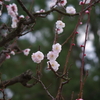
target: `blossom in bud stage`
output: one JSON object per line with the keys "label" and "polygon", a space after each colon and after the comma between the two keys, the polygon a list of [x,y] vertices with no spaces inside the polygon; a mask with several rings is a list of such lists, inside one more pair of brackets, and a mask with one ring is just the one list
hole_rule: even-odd
{"label": "blossom in bud stage", "polygon": [[81,25],[84,23],[80,22],[78,23]]}
{"label": "blossom in bud stage", "polygon": [[25,18],[24,15],[20,15],[19,18]]}
{"label": "blossom in bud stage", "polygon": [[29,55],[30,49],[28,48],[24,50],[23,51],[24,55],[28,56]]}
{"label": "blossom in bud stage", "polygon": [[58,4],[58,5],[63,6],[65,6],[67,2],[66,0],[60,0]]}
{"label": "blossom in bud stage", "polygon": [[8,16],[9,15],[12,17],[14,17],[19,14],[18,13],[17,5],[15,3],[7,5]]}
{"label": "blossom in bud stage", "polygon": [[56,28],[55,30],[57,34],[59,34],[63,32],[63,28]]}
{"label": "blossom in bud stage", "polygon": [[13,51],[11,51],[10,54],[15,55],[15,52]]}
{"label": "blossom in bud stage", "polygon": [[52,60],[47,62],[48,67],[46,68],[50,69],[51,66],[52,68],[55,72],[59,69],[60,64],[57,63],[59,62]]}
{"label": "blossom in bud stage", "polygon": [[60,20],[59,19],[56,23],[56,28],[64,28],[65,27],[65,23],[64,23]]}
{"label": "blossom in bud stage", "polygon": [[86,54],[83,54],[83,56],[86,56]]}
{"label": "blossom in bud stage", "polygon": [[86,10],[85,13],[88,14],[89,14],[89,10]]}
{"label": "blossom in bud stage", "polygon": [[34,53],[31,55],[32,60],[36,63],[40,63],[44,58],[44,54],[40,51],[38,51]]}
{"label": "blossom in bud stage", "polygon": [[80,98],[81,99],[75,99],[78,100],[84,100]]}
{"label": "blossom in bud stage", "polygon": [[18,17],[12,17],[12,22],[11,26],[12,28],[16,28],[17,27],[17,23],[20,21],[16,18]]}
{"label": "blossom in bud stage", "polygon": [[8,54],[6,54],[6,59],[10,59],[11,56]]}
{"label": "blossom in bud stage", "polygon": [[76,34],[78,34],[77,30],[75,33]]}
{"label": "blossom in bud stage", "polygon": [[85,3],[81,1],[80,0],[79,5],[83,5]]}
{"label": "blossom in bud stage", "polygon": [[47,55],[47,59],[50,60],[56,60],[59,55],[58,54],[58,53],[51,51],[49,51]]}
{"label": "blossom in bud stage", "polygon": [[80,45],[80,47],[86,47],[84,45]]}
{"label": "blossom in bud stage", "polygon": [[45,10],[43,9],[39,10],[41,11],[37,11],[35,12],[40,13],[45,12]]}
{"label": "blossom in bud stage", "polygon": [[72,46],[75,46],[75,43],[72,43]]}
{"label": "blossom in bud stage", "polygon": [[83,3],[88,4],[89,4],[91,0],[83,0]]}
{"label": "blossom in bud stage", "polygon": [[70,14],[75,14],[76,12],[75,8],[73,6],[70,6],[66,7],[66,12]]}
{"label": "blossom in bud stage", "polygon": [[62,46],[58,43],[54,44],[52,46],[52,51],[58,53],[60,53],[62,49]]}

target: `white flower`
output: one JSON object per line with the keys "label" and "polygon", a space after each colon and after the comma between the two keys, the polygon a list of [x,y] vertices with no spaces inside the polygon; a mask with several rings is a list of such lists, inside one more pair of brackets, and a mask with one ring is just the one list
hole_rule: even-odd
{"label": "white flower", "polygon": [[16,28],[17,27],[17,23],[20,21],[16,18],[18,17],[12,17],[12,22],[11,26],[12,28]]}
{"label": "white flower", "polygon": [[57,34],[59,34],[63,32],[63,28],[56,28],[55,30]]}
{"label": "white flower", "polygon": [[91,0],[83,0],[83,3],[88,4],[89,4]]}
{"label": "white flower", "polygon": [[4,2],[0,1],[0,5],[4,4],[2,3]]}
{"label": "white flower", "polygon": [[24,15],[20,15],[19,18],[25,18]]}
{"label": "white flower", "polygon": [[39,10],[41,11],[37,11],[35,12],[40,13],[45,12],[45,10],[43,9]]}
{"label": "white flower", "polygon": [[44,54],[40,51],[38,51],[34,53],[31,55],[32,60],[36,63],[40,63],[44,58]]}
{"label": "white flower", "polygon": [[75,8],[71,6],[67,6],[69,7],[66,7],[66,12],[70,14],[75,14],[76,12]]}
{"label": "white flower", "polygon": [[52,45],[52,50],[55,52],[60,53],[62,49],[62,46],[58,43]]}
{"label": "white flower", "polygon": [[15,55],[15,52],[13,51],[11,51],[10,54]]}
{"label": "white flower", "polygon": [[6,59],[10,59],[12,57],[8,54],[6,54]]}
{"label": "white flower", "polygon": [[28,56],[29,55],[30,49],[28,48],[24,50],[23,51],[24,55]]}
{"label": "white flower", "polygon": [[54,5],[55,7],[56,2],[52,2],[54,1],[48,3],[50,4],[48,5],[51,9]]}
{"label": "white flower", "polygon": [[19,14],[18,13],[17,5],[15,3],[7,5],[8,16],[9,15],[12,17],[14,17]]}
{"label": "white flower", "polygon": [[59,19],[56,23],[56,28],[64,28],[65,27],[65,23],[64,23],[60,20]]}
{"label": "white flower", "polygon": [[60,0],[60,2],[58,4],[61,6],[65,6],[67,2],[66,0]]}
{"label": "white flower", "polygon": [[47,59],[50,60],[57,60],[55,59],[59,56],[58,53],[52,51],[48,51],[50,52],[47,54]]}
{"label": "white flower", "polygon": [[[59,69],[60,64],[57,63],[59,62],[52,60],[47,62],[48,67],[46,68],[50,69],[50,66],[52,67],[55,72]],[[49,64],[50,64],[50,65],[49,65]]]}

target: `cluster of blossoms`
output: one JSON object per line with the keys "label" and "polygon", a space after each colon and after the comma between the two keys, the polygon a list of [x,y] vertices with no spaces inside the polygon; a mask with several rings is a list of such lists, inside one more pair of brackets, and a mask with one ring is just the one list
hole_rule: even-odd
{"label": "cluster of blossoms", "polygon": [[45,10],[43,9],[40,10],[35,12],[40,13],[45,12]]}
{"label": "cluster of blossoms", "polygon": [[[6,59],[10,59],[11,58],[10,54],[13,55],[15,55],[15,51],[12,50],[11,52],[6,54]],[[26,49],[25,49],[22,51],[25,56],[28,56],[30,51],[30,49],[28,48]]]}
{"label": "cluster of blossoms", "polygon": [[18,15],[18,9],[16,4],[14,3],[12,4],[10,4],[5,7],[7,7],[8,15],[10,15],[12,19],[12,23],[11,27],[14,28],[18,27],[17,26],[18,21],[19,23],[19,18],[24,18],[24,16],[23,15],[19,16]]}
{"label": "cluster of blossoms", "polygon": [[[50,7],[54,7],[58,5],[61,6],[65,6],[67,4],[67,0],[60,0],[59,2],[56,0],[52,0],[50,4]],[[76,12],[75,8],[73,6],[70,6],[66,7],[66,12],[70,14],[75,14]]]}
{"label": "cluster of blossoms", "polygon": [[12,19],[12,26],[11,24],[12,28],[16,28],[17,26],[18,21],[19,23],[18,14],[18,9],[15,3],[7,5],[8,16],[9,15],[10,15]]}
{"label": "cluster of blossoms", "polygon": [[11,58],[10,54],[13,55],[15,55],[15,52],[13,50],[9,53],[6,53],[6,59],[10,59]]}
{"label": "cluster of blossoms", "polygon": [[[58,62],[56,60],[59,55],[60,52],[61,52],[61,49],[62,49],[61,45],[58,43],[52,45],[52,51],[50,51],[47,53],[47,58],[49,61],[47,61],[47,65],[48,65],[47,69],[51,69],[51,67],[53,68],[54,71],[57,71],[59,69],[60,64],[58,64]],[[33,61],[36,63],[41,63],[41,61],[44,59],[44,54],[41,51],[37,51],[38,52],[32,53],[31,57]],[[29,52],[30,52],[30,49],[28,48],[24,50],[23,50],[24,55],[28,56]],[[52,66],[50,67],[50,66]]]}
{"label": "cluster of blossoms", "polygon": [[48,68],[48,69],[52,69],[49,67],[52,67],[54,71],[57,71],[59,68],[60,64],[58,64],[58,62],[56,60],[59,55],[59,53],[60,53],[62,48],[60,44],[58,43],[54,44],[52,46],[52,51],[49,51],[47,55],[47,59],[50,61],[47,62]]}
{"label": "cluster of blossoms", "polygon": [[91,0],[82,0],[84,1],[80,1],[79,4],[79,5],[88,4],[89,4]]}
{"label": "cluster of blossoms", "polygon": [[63,32],[63,28],[65,27],[65,23],[64,23],[60,20],[59,19],[56,23],[56,27],[55,30],[57,34],[59,34]]}
{"label": "cluster of blossoms", "polygon": [[59,6],[65,6],[67,2],[67,0],[61,0],[57,3],[57,0],[52,0],[50,3],[50,7],[54,7],[56,4],[56,2]]}

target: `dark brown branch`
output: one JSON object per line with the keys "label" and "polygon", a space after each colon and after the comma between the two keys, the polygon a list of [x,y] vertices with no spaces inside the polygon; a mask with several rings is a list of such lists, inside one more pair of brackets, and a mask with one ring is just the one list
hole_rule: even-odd
{"label": "dark brown branch", "polygon": [[52,12],[56,11],[57,12],[63,15],[68,16],[73,16],[80,15],[80,13],[84,12],[89,9],[89,8],[93,6],[99,2],[100,2],[100,0],[98,0],[94,2],[88,6],[81,12],[79,12],[75,14],[69,14],[56,8],[52,8],[51,10],[45,12],[37,13],[33,13],[33,15],[37,17],[41,17],[44,18]]}
{"label": "dark brown branch", "polygon": [[26,83],[29,82],[32,78],[33,80],[33,72],[31,70],[27,70],[27,71],[21,74],[20,75],[13,78],[9,80],[4,81],[0,83],[0,88],[4,88],[11,85],[18,83],[20,83],[24,86],[29,88],[36,84],[37,82],[34,84],[30,84]]}
{"label": "dark brown branch", "polygon": [[23,10],[27,13],[29,17],[35,21],[34,15],[33,17],[32,14],[28,11],[24,5],[21,0],[17,0],[21,6]]}
{"label": "dark brown branch", "polygon": [[41,80],[38,80],[39,82],[42,86],[48,95],[48,96],[52,98],[52,100],[54,100],[54,98],[47,89],[46,87]]}

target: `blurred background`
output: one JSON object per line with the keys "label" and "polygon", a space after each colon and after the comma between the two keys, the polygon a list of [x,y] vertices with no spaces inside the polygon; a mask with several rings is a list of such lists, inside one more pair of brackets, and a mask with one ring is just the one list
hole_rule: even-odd
{"label": "blurred background", "polygon": [[[59,18],[60,14],[53,12],[45,18],[37,18],[36,24],[33,31],[19,38],[18,43],[19,47],[23,50],[27,48],[30,48],[31,50],[30,54],[26,57],[23,53],[19,54],[14,55],[16,56],[11,56],[11,59],[6,60],[0,68],[0,72],[1,73],[2,80],[7,80],[26,71],[26,70],[31,69],[34,73],[35,76],[36,72],[37,64],[34,63],[31,58],[31,54],[39,49],[39,45],[40,46],[40,50],[46,55],[51,49],[53,42],[55,33],[54,32],[55,23]],[[91,12],[90,22],[89,29],[88,39],[86,47],[86,53],[84,71],[84,76],[86,71],[88,71],[88,77],[84,86],[83,97],[84,100],[98,100],[100,97],[100,5],[99,3],[92,7]],[[76,35],[75,40],[75,45],[73,48],[68,65],[69,66],[71,66],[69,72],[69,78],[71,79],[69,83],[64,86],[63,91],[63,96],[64,96],[66,100],[71,100],[71,95],[73,91],[74,93],[74,100],[76,99],[79,92],[80,74],[81,60],[81,56],[82,50],[80,46],[80,45],[84,44],[84,39],[86,27],[87,17],[87,15],[84,15],[82,22],[83,24],[79,26],[77,30],[80,33]],[[17,84],[10,86],[5,89],[6,95],[7,93],[7,98],[12,98],[12,100],[33,100],[33,99],[37,100],[41,100],[41,98],[44,100],[49,100],[49,98],[46,93],[43,89],[39,83],[31,88],[27,88],[18,83]],[[47,87],[49,86],[48,90],[49,90],[52,95],[55,96],[57,92],[60,80],[50,71],[46,70],[47,64],[46,65],[47,59],[42,62],[43,69],[42,70],[42,79],[44,83]],[[65,22],[66,26],[63,33],[59,35],[59,37],[58,41],[61,45],[66,39],[66,38],[70,36],[70,35],[73,31],[78,20],[78,16],[72,17],[67,16],[63,16],[63,22]],[[50,9],[49,6],[50,0],[22,0],[23,4],[24,3],[28,10],[30,10],[30,9],[34,12],[35,12],[41,9],[45,9],[46,11]],[[59,72],[62,72],[65,62],[66,55],[67,55],[70,43],[70,39],[62,48],[63,48],[58,59],[56,60],[59,62],[60,66]],[[11,25],[11,17],[7,15],[7,11],[4,7],[3,12],[3,13],[1,17],[0,24],[5,23],[8,25]],[[66,6],[67,6],[71,5],[75,7],[77,12],[79,12],[81,8],[81,6],[79,6],[79,0],[67,0],[68,2]],[[22,15],[27,16],[18,3],[17,0],[11,0],[11,3],[16,3],[18,7],[19,16],[20,15]],[[0,93],[0,98],[2,98],[2,93]],[[6,4],[10,4],[7,1]]]}

